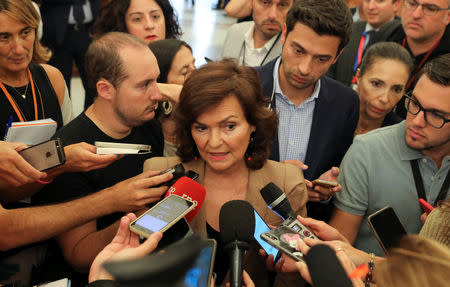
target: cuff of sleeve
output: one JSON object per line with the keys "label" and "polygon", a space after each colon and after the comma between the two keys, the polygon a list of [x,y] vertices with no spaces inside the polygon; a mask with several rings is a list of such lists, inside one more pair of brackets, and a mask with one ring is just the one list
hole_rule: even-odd
{"label": "cuff of sleeve", "polygon": [[364,216],[366,212],[366,209],[362,210],[356,209],[349,206],[345,205],[340,202],[335,198],[333,202],[334,206],[347,213],[359,216]]}

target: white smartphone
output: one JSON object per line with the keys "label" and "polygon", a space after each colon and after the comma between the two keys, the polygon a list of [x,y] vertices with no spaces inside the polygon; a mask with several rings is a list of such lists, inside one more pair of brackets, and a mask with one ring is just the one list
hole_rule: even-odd
{"label": "white smartphone", "polygon": [[172,194],[162,200],[135,220],[129,224],[130,230],[144,237],[148,238],[153,233],[158,231],[163,232],[165,231],[177,222],[195,207],[195,203],[191,201],[174,194]]}
{"label": "white smartphone", "polygon": [[60,139],[59,138],[47,141],[27,148],[19,152],[20,155],[37,170],[44,171],[58,166],[64,164],[66,160],[63,146]]}

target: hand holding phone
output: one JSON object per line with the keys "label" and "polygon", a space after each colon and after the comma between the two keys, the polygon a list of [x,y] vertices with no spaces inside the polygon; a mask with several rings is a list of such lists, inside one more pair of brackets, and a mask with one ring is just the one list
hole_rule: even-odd
{"label": "hand holding phone", "polygon": [[339,183],[330,181],[319,179],[317,179],[312,181],[313,185],[318,185],[327,188],[332,188],[338,186],[338,184]]}
{"label": "hand holding phone", "polygon": [[31,165],[35,168],[40,171],[45,171],[50,169],[61,165],[65,163],[66,159],[63,146],[60,139],[58,138],[56,139],[47,141],[30,147],[20,151],[19,154]]}
{"label": "hand holding phone", "polygon": [[153,233],[158,231],[160,232],[164,232],[176,223],[195,207],[195,203],[191,201],[174,194],[172,194],[162,200],[134,221],[129,224],[130,230],[144,237],[148,238]]}

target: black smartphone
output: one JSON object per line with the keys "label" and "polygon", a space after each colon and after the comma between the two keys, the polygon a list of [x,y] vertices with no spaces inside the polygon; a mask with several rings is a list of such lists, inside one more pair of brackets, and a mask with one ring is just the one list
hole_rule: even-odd
{"label": "black smartphone", "polygon": [[214,239],[206,239],[206,245],[201,251],[193,267],[189,269],[184,278],[184,286],[189,287],[209,287],[211,283],[213,267],[215,256],[217,244]]}
{"label": "black smartphone", "polygon": [[64,164],[66,160],[63,146],[60,139],[59,138],[51,140],[26,148],[18,153],[31,165],[38,170],[45,171],[58,166]]}
{"label": "black smartphone", "polygon": [[174,184],[178,179],[185,175],[185,171],[184,166],[180,163],[162,172],[161,173],[161,174],[172,173],[173,177],[168,181],[156,186],[156,187],[163,186],[170,186]]}
{"label": "black smartphone", "polygon": [[389,248],[397,247],[401,238],[408,233],[407,232],[392,207],[387,206],[368,216],[367,221],[371,230],[374,234],[377,241],[385,254],[388,255]]}
{"label": "black smartphone", "polygon": [[163,232],[168,229],[182,218],[195,207],[195,203],[191,201],[174,194],[172,194],[159,202],[150,209],[128,225],[130,230],[142,236],[147,238],[153,233],[158,231]]}
{"label": "black smartphone", "polygon": [[280,258],[278,249],[269,244],[260,237],[262,233],[270,231],[269,227],[264,221],[258,213],[254,209],[255,221],[255,226],[254,237],[263,250],[265,251],[267,255],[273,255],[274,259],[274,264]]}

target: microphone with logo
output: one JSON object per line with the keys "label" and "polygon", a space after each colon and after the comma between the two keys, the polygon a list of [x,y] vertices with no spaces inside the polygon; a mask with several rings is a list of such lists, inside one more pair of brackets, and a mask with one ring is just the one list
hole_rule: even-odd
{"label": "microphone with logo", "polygon": [[345,271],[337,257],[335,251],[326,245],[321,244],[312,247],[304,257],[306,263],[311,277],[312,281],[314,287],[326,287],[330,286],[341,287],[349,287],[353,286],[351,281]]}
{"label": "microphone with logo", "polygon": [[255,226],[255,221],[253,207],[247,201],[237,200],[226,202],[221,208],[219,217],[220,235],[220,239],[229,255],[230,263],[230,287],[242,287],[242,264],[243,256],[253,238]]}
{"label": "microphone with logo", "polygon": [[204,187],[200,184],[190,178],[183,176],[174,183],[168,190],[164,198],[172,194],[180,195],[179,196],[192,201],[196,204],[195,208],[188,213],[184,218],[189,222],[191,222],[193,218],[197,215],[203,204],[206,196],[206,191]]}
{"label": "microphone with logo", "polygon": [[293,210],[289,201],[286,196],[284,192],[272,182],[271,182],[262,188],[260,192],[264,200],[269,207],[276,213],[285,220],[289,218],[289,217],[295,219],[297,216]]}

